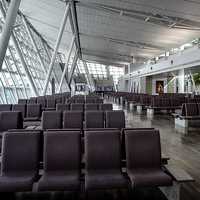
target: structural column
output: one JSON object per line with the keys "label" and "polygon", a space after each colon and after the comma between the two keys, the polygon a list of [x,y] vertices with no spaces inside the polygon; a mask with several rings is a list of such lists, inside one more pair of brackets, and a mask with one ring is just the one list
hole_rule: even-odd
{"label": "structural column", "polygon": [[185,85],[185,73],[184,69],[180,69],[182,70],[179,70],[178,75],[178,93],[184,93]]}
{"label": "structural column", "polygon": [[64,15],[59,31],[58,35],[52,56],[48,71],[47,77],[45,81],[45,87],[44,85],[43,95],[45,95],[47,90],[50,79],[51,73],[52,72],[55,61],[57,54],[58,50],[62,37],[64,31],[68,16],[70,7],[70,3],[68,3],[66,7]]}
{"label": "structural column", "polygon": [[[0,40],[0,71],[1,71],[3,63],[7,48],[9,41],[13,28],[14,25],[16,20],[17,14],[20,4],[21,0],[11,0],[9,6],[5,20],[5,25],[4,23],[2,34]],[[2,2],[0,2],[1,5],[0,6],[3,8]]]}
{"label": "structural column", "polygon": [[74,44],[75,40],[75,37],[73,36],[70,46],[68,53],[66,62],[64,68],[61,79],[58,90],[58,93],[62,92],[61,91],[62,86],[64,79],[65,76],[68,70],[68,66],[70,59]]}
{"label": "structural column", "polygon": [[73,61],[70,72],[69,77],[68,83],[70,86],[73,78],[73,76],[74,72],[77,65],[78,55],[78,49],[76,49],[76,51]]}
{"label": "structural column", "polygon": [[[38,96],[38,93],[37,88],[36,88],[30,73],[27,66],[24,58],[20,48],[18,44],[18,42],[15,37],[13,33],[13,30],[11,33],[11,38],[13,41],[14,47],[16,50],[21,62],[24,69],[27,77],[29,81],[31,88],[34,93],[34,95]],[[5,20],[6,14],[3,7],[1,3],[0,4],[0,9]]]}
{"label": "structural column", "polygon": [[[45,44],[42,38],[41,41],[41,42],[43,46],[43,48],[49,60],[51,61],[51,57],[49,52],[49,48],[46,43]],[[58,84],[59,84],[59,81],[57,77],[55,72],[53,70],[53,73],[54,77]]]}
{"label": "structural column", "polygon": [[90,84],[91,91],[94,91],[95,90],[95,86],[92,76],[91,78],[91,74],[89,72],[87,64],[85,61],[82,61],[83,63],[86,74],[88,81],[89,86]]}

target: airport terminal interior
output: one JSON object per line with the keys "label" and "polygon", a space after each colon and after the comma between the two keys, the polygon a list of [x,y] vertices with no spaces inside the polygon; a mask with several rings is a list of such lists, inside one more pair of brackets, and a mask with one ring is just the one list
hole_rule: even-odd
{"label": "airport terminal interior", "polygon": [[200,0],[35,0],[0,0],[0,172],[0,199],[5,200],[113,200],[200,200]]}

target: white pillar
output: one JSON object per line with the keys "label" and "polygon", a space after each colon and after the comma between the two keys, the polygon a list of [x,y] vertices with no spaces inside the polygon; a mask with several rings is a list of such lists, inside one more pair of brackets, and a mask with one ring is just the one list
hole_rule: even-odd
{"label": "white pillar", "polygon": [[[64,68],[61,79],[58,89],[58,93],[62,92],[61,91],[62,85],[66,74],[68,70],[68,66],[70,59],[74,44],[75,40],[75,37],[73,36],[69,49],[66,62]],[[70,88],[69,89],[70,91]]]}
{"label": "white pillar", "polygon": [[[9,6],[8,10],[6,14],[5,22],[0,40],[0,71],[1,71],[3,63],[7,48],[10,38],[13,28],[14,25],[16,20],[17,14],[20,4],[21,0],[11,0]],[[3,6],[1,1],[0,3],[2,8],[3,10]]]}
{"label": "white pillar", "polygon": [[186,92],[184,91],[185,87],[185,79],[184,81],[185,77],[185,74],[184,69],[180,69],[182,70],[179,70],[178,75],[178,93],[182,93]]}
{"label": "white pillar", "polygon": [[47,90],[50,79],[51,73],[53,69],[53,68],[56,58],[58,50],[62,37],[64,31],[68,16],[70,7],[70,6],[69,2],[66,7],[62,22],[60,27],[58,35],[54,49],[54,51],[52,55],[51,61],[49,66],[49,70],[45,81],[45,87],[44,85],[43,95],[45,95]]}

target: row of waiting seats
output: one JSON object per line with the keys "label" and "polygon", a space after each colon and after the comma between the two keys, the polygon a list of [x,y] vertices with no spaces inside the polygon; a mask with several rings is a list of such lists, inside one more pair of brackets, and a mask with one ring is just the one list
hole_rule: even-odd
{"label": "row of waiting seats", "polygon": [[81,104],[94,103],[99,104],[103,103],[103,99],[101,99],[98,97],[93,97],[85,98],[85,96],[77,97],[76,98],[74,97],[71,98],[67,97],[63,98],[62,96],[60,97],[51,96],[45,97],[46,96],[42,96],[40,97],[33,97],[29,99],[20,99],[18,100],[18,104],[41,104],[43,110],[48,109],[54,109],[56,108],[56,104],[61,103],[61,104],[76,103],[83,103]]}
{"label": "row of waiting seats", "polygon": [[31,97],[28,99],[18,99],[18,104],[40,104],[44,107],[42,108],[48,107],[52,107],[50,106],[56,102],[57,103],[65,103],[70,97],[70,93],[60,93],[62,94],[47,95],[45,96]]}
{"label": "row of waiting seats", "polygon": [[41,129],[43,130],[52,129],[58,129],[62,128],[66,129],[73,128],[79,129],[88,128],[118,128],[120,129],[125,128],[125,116],[124,111],[118,110],[114,110],[116,111],[105,111],[107,112],[99,111],[87,111],[84,113],[80,111],[64,111],[63,113],[59,111],[44,111],[42,115],[41,125]]}
{"label": "row of waiting seats", "polygon": [[74,129],[93,128],[117,128],[121,129],[125,127],[125,117],[123,111],[87,111],[84,113],[80,111],[63,111],[65,112],[57,111],[43,111],[41,122],[37,123],[33,123],[36,122],[32,120],[30,124],[25,123],[28,121],[23,121],[22,113],[17,111],[4,111],[0,113],[0,139],[4,131],[11,129],[16,129],[29,128],[29,127],[43,130],[52,129],[60,129],[62,128],[67,129],[76,128]]}
{"label": "row of waiting seats", "polygon": [[[158,95],[141,94],[137,93],[119,92],[110,92],[106,94],[109,97],[114,97],[114,99],[121,103],[122,104],[126,103],[125,102],[129,103],[133,103],[136,105],[140,105],[145,107],[143,108],[162,109],[169,110],[180,109],[183,103],[200,103],[200,96],[196,95],[194,96],[188,95],[190,94],[170,93],[165,93]],[[119,101],[124,101],[122,102]]]}
{"label": "row of waiting seats", "polygon": [[[38,191],[80,191],[83,184],[86,192],[97,190],[128,189],[138,187],[171,186],[173,180],[161,163],[161,149],[159,131],[155,130],[129,130],[125,132],[125,137],[126,155],[127,159],[126,164],[126,170],[122,171],[121,158],[120,131],[116,130],[86,131],[85,134],[84,147],[85,151],[83,155],[81,152],[81,136],[80,131],[48,131],[44,132],[44,142],[43,149],[40,148],[41,138],[37,130],[28,131],[6,132],[3,136],[2,163],[0,181],[0,192],[19,192],[32,191],[34,183]],[[44,157],[44,164],[43,169],[39,171],[39,155],[42,150]],[[83,161],[84,165],[81,164]]]}
{"label": "row of waiting seats", "polygon": [[[35,121],[40,120],[42,112],[42,106],[39,104],[13,104],[15,105],[9,104],[0,104],[0,112],[5,111],[18,111],[22,112],[22,115],[25,121]],[[72,104],[61,104],[60,103],[56,104],[56,109],[49,109],[52,110],[62,111],[69,110],[78,110],[82,111],[95,110],[100,110],[104,111],[108,110],[112,110],[113,108],[112,104]],[[47,110],[49,110],[48,108]]]}
{"label": "row of waiting seats", "polygon": [[184,119],[192,119],[190,120],[195,119],[193,120],[198,119],[200,119],[200,103],[186,103],[182,105],[182,108],[180,113],[174,113],[173,116],[177,118]]}

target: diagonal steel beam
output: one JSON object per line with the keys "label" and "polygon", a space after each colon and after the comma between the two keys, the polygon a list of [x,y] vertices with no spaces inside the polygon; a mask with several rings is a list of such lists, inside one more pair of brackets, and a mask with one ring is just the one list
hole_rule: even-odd
{"label": "diagonal steel beam", "polygon": [[[0,47],[0,71],[1,71],[3,63],[7,48],[10,38],[13,28],[14,25],[16,20],[17,14],[20,4],[21,0],[11,0],[9,6],[7,13],[4,17],[5,21],[5,25],[4,23],[2,34],[0,40],[1,38]],[[3,7],[2,2],[0,2],[2,9]]]}
{"label": "diagonal steel beam", "polygon": [[[21,50],[18,43],[17,38],[16,40],[14,33],[13,35],[13,30],[11,34],[11,39],[13,42],[14,48],[15,48],[17,53],[19,57],[23,67],[25,71],[25,72],[30,84],[30,86],[34,94],[34,95],[38,96],[38,92],[36,87],[34,83],[30,73],[27,66]],[[2,4],[0,2],[0,10],[5,20],[6,14]]]}
{"label": "diagonal steel beam", "polygon": [[74,72],[77,65],[78,56],[78,52],[79,52],[77,48],[75,54],[73,61],[69,75],[68,83],[70,86],[73,78]]}
{"label": "diagonal steel beam", "polygon": [[86,74],[88,82],[89,86],[90,84],[91,91],[94,91],[95,90],[95,86],[94,81],[90,73],[89,72],[87,64],[84,60],[83,62],[82,60],[83,64]]}
{"label": "diagonal steel beam", "polygon": [[[61,91],[62,86],[64,79],[64,78],[68,70],[68,67],[72,51],[74,46],[75,38],[74,36],[73,36],[70,46],[67,56],[67,59],[65,64],[63,74],[62,72],[61,80],[59,85],[58,92],[59,94]],[[70,90],[70,86],[68,84],[68,86]]]}
{"label": "diagonal steel beam", "polygon": [[43,95],[45,95],[47,90],[50,79],[51,73],[52,72],[55,61],[57,55],[58,49],[60,45],[63,34],[65,27],[67,21],[71,3],[68,3],[66,6],[65,12],[63,18],[59,31],[58,35],[54,49],[49,67],[47,76],[45,82],[44,90],[43,91]]}
{"label": "diagonal steel beam", "polygon": [[30,39],[35,50],[37,54],[41,65],[44,71],[47,73],[47,69],[46,68],[43,60],[40,54],[39,50],[35,41],[32,33],[29,26],[27,21],[25,17],[24,16],[23,14],[22,17],[23,23],[26,29]]}

